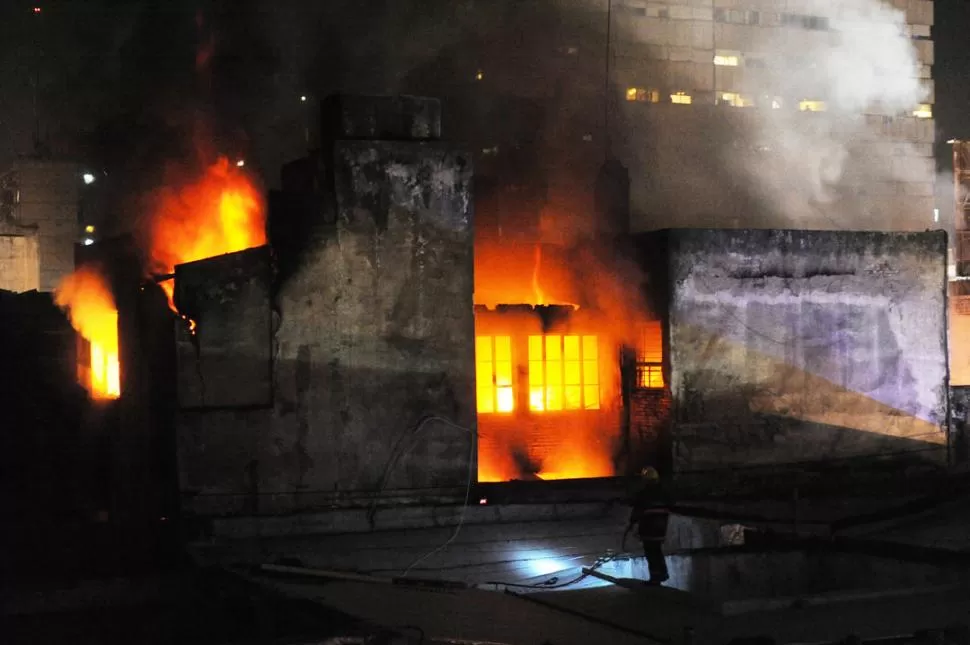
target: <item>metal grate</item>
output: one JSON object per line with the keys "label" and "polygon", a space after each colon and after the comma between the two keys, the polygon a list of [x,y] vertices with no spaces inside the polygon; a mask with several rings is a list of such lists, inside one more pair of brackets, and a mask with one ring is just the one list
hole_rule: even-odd
{"label": "metal grate", "polygon": [[637,388],[646,389],[660,389],[664,387],[664,382],[662,369],[662,365],[658,363],[637,363],[636,368],[636,383]]}

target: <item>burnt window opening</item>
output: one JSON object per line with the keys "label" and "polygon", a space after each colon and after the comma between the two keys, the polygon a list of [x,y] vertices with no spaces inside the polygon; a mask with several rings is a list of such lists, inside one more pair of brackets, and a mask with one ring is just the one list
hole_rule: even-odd
{"label": "burnt window opening", "polygon": [[[77,367],[78,381],[90,394],[92,398],[100,400],[117,399],[120,395],[120,365],[117,344],[117,311],[112,314],[104,313],[98,323],[106,329],[98,330],[102,340],[107,339],[108,343],[88,340],[78,335],[78,358]],[[112,339],[114,344],[109,344]]]}
{"label": "burnt window opening", "polygon": [[476,372],[478,412],[482,414],[503,413],[512,413],[515,408],[515,397],[513,389],[512,374],[511,338],[507,336],[478,336],[476,340]]}
{"label": "burnt window opening", "polygon": [[641,331],[640,343],[637,349],[636,376],[636,388],[641,389],[663,389],[665,385],[663,373],[663,359],[662,326],[660,321],[650,321],[644,325]]}
{"label": "burnt window opening", "polygon": [[[599,410],[601,406],[601,391],[599,338],[594,335],[530,335],[522,350],[527,356],[513,356],[512,338],[508,336],[476,336],[476,386],[478,414],[511,414],[516,411],[517,401],[526,406],[524,395],[528,396],[527,410],[531,413],[589,410]],[[526,368],[520,385],[513,378],[516,363]]]}
{"label": "burnt window opening", "polygon": [[598,361],[598,340],[596,336],[561,335],[529,336],[528,352],[529,366],[529,409],[535,412],[570,410],[598,410],[600,406],[599,372]]}

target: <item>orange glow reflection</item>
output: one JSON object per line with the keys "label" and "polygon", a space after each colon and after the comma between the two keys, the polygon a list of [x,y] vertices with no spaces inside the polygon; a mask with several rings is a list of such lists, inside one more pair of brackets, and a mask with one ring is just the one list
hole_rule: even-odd
{"label": "orange glow reflection", "polygon": [[534,264],[532,276],[532,287],[536,305],[545,305],[545,297],[540,285],[539,278],[541,267],[541,261],[542,253],[541,246],[537,244],[534,249]]}
{"label": "orange glow reflection", "polygon": [[529,304],[534,305],[571,305],[577,309],[579,300],[569,275],[568,263],[561,250],[537,244],[500,243],[488,240],[476,240],[474,257],[475,269],[475,304],[493,308],[499,305]]}
{"label": "orange glow reflection", "polygon": [[118,350],[118,313],[111,292],[105,279],[97,269],[91,266],[83,266],[64,278],[55,291],[55,303],[67,313],[73,327],[90,344],[89,365],[79,365],[80,381],[94,399],[114,399],[120,395],[120,368]]}

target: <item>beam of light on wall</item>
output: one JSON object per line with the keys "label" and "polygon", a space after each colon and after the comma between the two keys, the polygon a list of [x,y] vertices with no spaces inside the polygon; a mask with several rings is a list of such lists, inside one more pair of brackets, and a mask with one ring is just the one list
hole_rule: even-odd
{"label": "beam of light on wall", "polygon": [[[744,380],[744,374],[757,375],[746,384],[751,390],[745,403],[752,413],[796,420],[854,431],[860,434],[890,437],[898,441],[909,441],[928,447],[945,445],[946,437],[935,419],[926,418],[933,410],[906,411],[913,401],[907,400],[892,401],[883,394],[884,401],[876,398],[876,393],[856,391],[847,383],[836,382],[828,375],[817,373],[804,365],[792,365],[783,358],[767,354],[761,349],[752,347],[749,341],[726,338],[721,331],[702,330],[698,327],[683,326],[678,332],[680,342],[706,348],[705,365],[721,364],[720,377],[727,382],[732,378]],[[747,463],[757,463],[774,453],[767,449],[761,454],[746,453]],[[866,454],[869,448],[862,443],[851,447],[855,454]],[[871,370],[885,369],[874,355]],[[712,386],[707,382],[697,387]],[[894,378],[890,373],[886,379]]]}

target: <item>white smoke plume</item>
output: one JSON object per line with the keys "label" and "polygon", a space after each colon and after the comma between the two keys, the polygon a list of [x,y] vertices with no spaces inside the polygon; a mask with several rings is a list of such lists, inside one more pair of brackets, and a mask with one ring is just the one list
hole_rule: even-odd
{"label": "white smoke plume", "polygon": [[[717,100],[724,102],[724,92],[736,93],[757,107],[718,109],[714,124],[694,120],[694,131],[647,125],[653,140],[649,153],[633,152],[644,167],[664,168],[672,169],[673,184],[660,173],[652,181],[656,197],[647,197],[653,216],[673,212],[678,224],[724,226],[733,222],[723,214],[731,209],[737,213],[734,225],[861,229],[922,229],[932,226],[934,168],[930,120],[912,118],[919,105],[930,102],[931,90],[914,41],[910,37],[905,13],[880,0],[843,0],[807,3],[795,15],[779,13],[787,9],[760,12],[761,27],[748,28],[739,67],[714,67]],[[649,28],[626,32],[649,47],[654,36]],[[715,34],[731,28],[724,15],[746,13],[726,10],[715,26]],[[803,101],[813,101],[814,114],[798,109]],[[648,221],[645,228],[653,228],[662,222]],[[727,41],[723,49],[738,49]],[[663,152],[673,146],[675,154]]]}
{"label": "white smoke plume", "polygon": [[754,120],[754,133],[774,147],[768,163],[750,164],[746,169],[767,198],[780,205],[782,213],[792,221],[799,221],[827,211],[826,206],[842,199],[844,207],[855,201],[855,213],[840,212],[843,218],[830,224],[847,227],[878,227],[879,208],[869,213],[865,201],[854,200],[871,185],[884,182],[926,183],[930,188],[934,179],[930,145],[922,151],[907,141],[897,141],[889,120],[881,117],[910,116],[927,97],[929,90],[919,78],[919,64],[915,47],[908,35],[905,14],[878,0],[856,0],[848,2],[818,4],[830,26],[829,38],[815,40],[816,46],[805,50],[804,44],[813,40],[786,37],[789,30],[762,30],[768,37],[756,46],[766,51],[768,58],[779,63],[768,67],[768,81],[790,99],[824,100],[828,111],[820,116],[797,111],[791,105],[762,111],[763,118]]}

